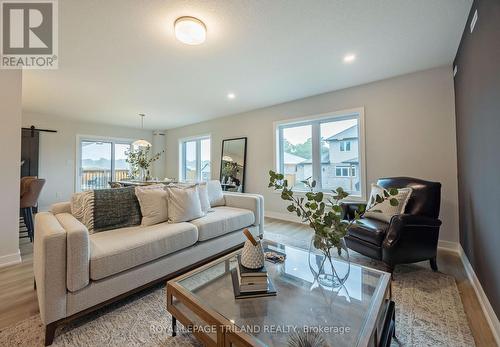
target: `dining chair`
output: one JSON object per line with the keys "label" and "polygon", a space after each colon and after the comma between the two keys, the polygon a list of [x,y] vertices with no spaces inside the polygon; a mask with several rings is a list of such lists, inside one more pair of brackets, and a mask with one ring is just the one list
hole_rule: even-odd
{"label": "dining chair", "polygon": [[28,231],[28,235],[31,242],[33,242],[34,234],[33,209],[37,207],[40,194],[45,183],[45,179],[40,179],[35,177],[31,177],[30,179],[21,180],[21,191],[20,204],[21,214],[24,220],[24,222]]}

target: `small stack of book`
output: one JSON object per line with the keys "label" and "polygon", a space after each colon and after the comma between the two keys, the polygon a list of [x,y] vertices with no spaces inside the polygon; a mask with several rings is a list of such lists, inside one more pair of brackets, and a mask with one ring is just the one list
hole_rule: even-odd
{"label": "small stack of book", "polygon": [[237,268],[239,284],[241,293],[258,292],[263,291],[267,291],[268,287],[268,282],[267,271],[265,266],[258,270],[254,270],[248,269],[242,266],[240,262],[238,262],[238,266]]}
{"label": "small stack of book", "polygon": [[238,266],[232,270],[232,275],[235,298],[243,298],[253,297],[272,296],[276,295],[276,291],[269,278],[265,266],[260,269],[248,269],[241,265],[240,259],[238,256]]}

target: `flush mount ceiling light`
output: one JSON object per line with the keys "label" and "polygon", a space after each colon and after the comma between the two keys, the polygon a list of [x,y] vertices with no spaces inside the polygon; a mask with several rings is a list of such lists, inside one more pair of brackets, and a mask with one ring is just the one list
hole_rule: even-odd
{"label": "flush mount ceiling light", "polygon": [[351,63],[356,59],[356,55],[354,54],[349,54],[345,55],[343,59],[344,63]]}
{"label": "flush mount ceiling light", "polygon": [[[131,144],[135,147],[151,147],[151,143],[143,139],[140,139],[135,141]],[[141,118],[141,129],[143,129],[143,124],[145,115],[143,114],[139,114],[139,115]]]}
{"label": "flush mount ceiling light", "polygon": [[183,43],[190,45],[198,45],[204,43],[206,39],[207,30],[205,24],[200,20],[196,18],[188,16],[183,16],[175,20],[174,27],[175,35],[178,40]]}
{"label": "flush mount ceiling light", "polygon": [[237,96],[233,93],[228,93],[227,96],[228,99],[233,99]]}

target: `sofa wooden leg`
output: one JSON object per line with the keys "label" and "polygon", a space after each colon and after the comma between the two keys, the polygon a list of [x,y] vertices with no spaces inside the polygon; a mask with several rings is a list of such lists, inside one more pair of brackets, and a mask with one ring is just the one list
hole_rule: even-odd
{"label": "sofa wooden leg", "polygon": [[437,264],[436,257],[429,259],[430,265],[431,267],[434,272],[437,272],[438,270]]}
{"label": "sofa wooden leg", "polygon": [[53,322],[45,326],[45,346],[50,346],[53,342],[55,336],[55,332],[57,327],[57,323],[55,322]]}
{"label": "sofa wooden leg", "polygon": [[34,279],[33,283],[34,281],[34,290],[36,290],[36,279]]}

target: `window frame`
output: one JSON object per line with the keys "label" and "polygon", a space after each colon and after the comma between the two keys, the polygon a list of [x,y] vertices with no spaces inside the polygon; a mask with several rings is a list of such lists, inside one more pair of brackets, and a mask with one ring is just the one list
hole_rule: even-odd
{"label": "window frame", "polygon": [[81,142],[102,142],[111,143],[111,178],[113,178],[115,173],[115,144],[128,144],[131,148],[133,143],[137,139],[127,138],[119,138],[102,136],[90,135],[82,135],[78,134],[76,137],[76,152],[75,156],[76,160],[75,165],[75,169],[74,192],[81,192],[80,180],[80,176],[82,168],[82,159]]}
{"label": "window frame", "polygon": [[[284,164],[280,157],[283,152],[283,128],[302,126],[311,124],[312,148],[312,170],[313,174],[312,179],[316,180],[317,185],[315,190],[323,191],[326,195],[332,195],[331,190],[325,189],[324,191],[321,186],[321,124],[333,121],[340,121],[346,119],[358,118],[358,140],[359,162],[360,195],[351,195],[345,200],[360,202],[365,202],[367,194],[366,171],[365,128],[365,118],[364,107],[348,109],[314,115],[294,118],[277,121],[273,123],[273,141],[274,147],[273,154],[274,170],[277,172],[284,172]],[[306,194],[304,190],[293,190],[300,195]]]}
{"label": "window frame", "polygon": [[[201,135],[188,137],[179,139],[179,159],[178,163],[179,181],[186,181],[185,175],[186,171],[185,161],[186,159],[186,148],[185,144],[188,142],[196,142],[196,182],[202,182],[201,175],[201,142],[208,139],[210,144],[210,161],[212,164],[212,143],[211,134]],[[210,178],[212,175],[212,165],[210,165]]]}

